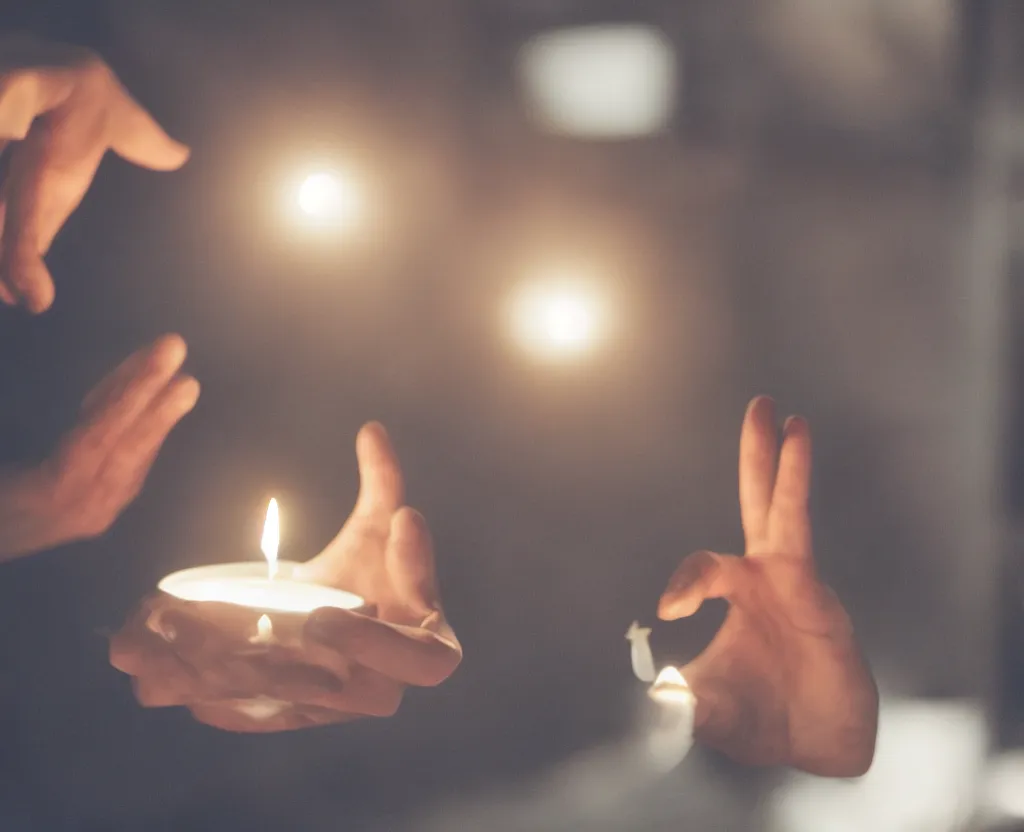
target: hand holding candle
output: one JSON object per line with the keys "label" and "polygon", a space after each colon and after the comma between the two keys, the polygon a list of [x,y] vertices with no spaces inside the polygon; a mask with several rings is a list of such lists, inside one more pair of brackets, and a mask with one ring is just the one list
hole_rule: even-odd
{"label": "hand holding candle", "polygon": [[[362,485],[357,505],[339,534],[319,556],[304,564],[278,563],[278,574],[270,580],[266,566],[245,579],[275,595],[276,606],[294,611],[278,612],[231,603],[185,600],[164,592],[147,600],[111,644],[111,664],[134,677],[137,698],[146,706],[186,705],[200,721],[232,731],[275,731],[371,716],[389,716],[397,710],[406,685],[436,685],[449,676],[461,659],[461,647],[444,618],[437,595],[432,546],[426,524],[418,514],[403,505],[402,473],[383,427],[372,423],[361,430],[356,446]],[[301,595],[319,590],[335,596],[336,606],[303,605]],[[366,605],[355,610],[351,599]],[[257,564],[237,564],[245,571]]]}
{"label": "hand holding candle", "polygon": [[670,620],[693,615],[706,598],[725,598],[731,606],[724,624],[706,650],[681,671],[697,698],[695,738],[740,762],[762,765],[788,765],[824,776],[857,776],[867,771],[873,757],[878,718],[878,696],[874,681],[855,639],[848,616],[833,592],[818,580],[812,551],[808,499],[811,466],[811,442],[807,422],[795,417],[786,422],[779,451],[773,401],[761,397],[750,403],[743,426],[740,447],[740,505],[747,552],[743,557],[701,551],[686,558],[673,575],[659,605],[659,617]]}

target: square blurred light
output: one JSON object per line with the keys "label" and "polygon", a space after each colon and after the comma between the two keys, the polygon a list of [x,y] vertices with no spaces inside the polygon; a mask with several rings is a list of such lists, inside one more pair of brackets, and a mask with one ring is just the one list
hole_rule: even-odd
{"label": "square blurred light", "polygon": [[583,138],[606,139],[627,139],[654,134],[667,129],[675,108],[677,77],[677,60],[673,45],[661,31],[651,26],[636,24],[586,26],[552,31],[538,35],[524,45],[518,57],[518,75],[532,115],[546,131]]}
{"label": "square blurred light", "polygon": [[882,701],[875,762],[863,779],[846,781],[827,780],[800,774],[794,775],[774,793],[770,807],[772,832],[883,832],[951,832],[962,829],[976,809],[979,783],[987,750],[987,727],[982,707],[969,701],[943,702],[920,700]]}

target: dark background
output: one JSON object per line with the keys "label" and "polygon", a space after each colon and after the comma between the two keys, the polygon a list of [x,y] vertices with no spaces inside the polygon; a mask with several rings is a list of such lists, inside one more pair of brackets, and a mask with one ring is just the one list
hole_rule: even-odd
{"label": "dark background", "polygon": [[[0,822],[3,830],[426,829],[423,808],[434,804],[443,829],[753,829],[768,821],[762,800],[781,782],[779,773],[742,771],[699,751],[664,785],[603,826],[552,813],[513,822],[504,803],[464,817],[451,808],[477,794],[503,793],[576,753],[629,733],[638,696],[622,634],[634,617],[650,623],[662,585],[682,555],[701,546],[732,552],[742,545],[735,497],[736,437],[747,398],[763,391],[812,419],[816,443],[815,532],[822,570],[848,604],[888,701],[978,702],[996,749],[1023,741],[1024,691],[1016,521],[1022,505],[1020,339],[1012,322],[1021,305],[1013,192],[1019,149],[1003,130],[1020,108],[1011,46],[1020,24],[1012,3],[864,2],[483,2],[37,1],[4,6],[0,26],[95,47],[193,157],[180,173],[155,175],[110,157],[48,258],[59,288],[55,308],[40,319],[0,311],[0,444],[8,461],[39,459],[72,422],[83,393],[126,354],[165,330],[183,333],[204,392],[196,410],[171,437],[140,498],[106,537],[5,566],[0,584]],[[279,496],[286,525],[282,556],[302,560],[327,542],[348,514],[357,486],[351,441],[368,418],[388,425],[407,471],[410,499],[432,522],[447,612],[466,649],[463,667],[440,689],[410,692],[396,718],[278,736],[233,736],[193,723],[185,712],[140,710],[125,679],[106,665],[106,636],[162,575],[182,566],[255,557],[266,496]],[[649,139],[601,144],[547,136],[530,123],[511,71],[518,46],[537,30],[597,21],[638,21],[661,25],[681,52],[681,94],[672,130]],[[629,301],[616,347],[574,367],[537,367],[509,348],[501,329],[501,300],[532,251],[585,252],[602,260]],[[355,160],[372,184],[379,220],[367,237],[313,245],[282,234],[276,203],[280,172],[322,150]],[[709,639],[723,611],[712,606],[691,622],[655,627],[658,654],[688,659]]]}

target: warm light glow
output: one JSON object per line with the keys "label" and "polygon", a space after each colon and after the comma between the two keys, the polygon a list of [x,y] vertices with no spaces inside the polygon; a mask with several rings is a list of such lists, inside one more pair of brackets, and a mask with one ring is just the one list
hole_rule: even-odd
{"label": "warm light glow", "polygon": [[280,525],[278,504],[276,500],[272,498],[269,503],[261,543],[261,549],[267,561],[268,567],[268,574],[272,579],[276,576],[278,569],[278,554],[280,538]]}
{"label": "warm light glow", "polygon": [[665,666],[659,673],[654,685],[664,684],[662,685],[688,686],[680,671],[675,666]]}
{"label": "warm light glow", "polygon": [[299,184],[295,198],[301,217],[305,224],[334,228],[346,228],[353,225],[359,214],[361,201],[357,186],[351,176],[336,171],[322,170],[308,174]]}
{"label": "warm light glow", "polygon": [[659,673],[649,692],[650,697],[662,704],[681,704],[692,705],[694,701],[694,695],[678,668],[671,666],[666,666]]}
{"label": "warm light glow", "polygon": [[273,627],[272,622],[268,615],[264,614],[259,619],[257,623],[257,639],[260,641],[267,641],[273,636]]}
{"label": "warm light glow", "polygon": [[604,301],[596,289],[582,281],[566,281],[553,280],[537,282],[522,287],[513,299],[511,314],[514,335],[522,346],[539,357],[551,360],[564,360],[579,357],[593,350],[605,334],[607,327],[607,314]]}

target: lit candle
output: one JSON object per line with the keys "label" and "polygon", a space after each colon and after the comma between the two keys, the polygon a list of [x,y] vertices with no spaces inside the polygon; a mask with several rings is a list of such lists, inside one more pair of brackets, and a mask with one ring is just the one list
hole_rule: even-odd
{"label": "lit candle", "polygon": [[656,679],[648,691],[648,695],[655,701],[664,706],[671,707],[693,711],[696,701],[694,694],[679,670],[673,666],[666,666],[661,670]]}
{"label": "lit candle", "polygon": [[631,645],[631,660],[634,673],[640,681],[651,683],[647,695],[659,705],[657,717],[647,736],[647,747],[653,762],[660,768],[671,769],[684,759],[693,744],[693,731],[696,708],[696,698],[679,669],[673,666],[665,666],[655,675],[655,663],[648,639],[651,631],[634,622],[625,636]]}
{"label": "lit candle", "polygon": [[[267,565],[256,563],[218,564],[187,569],[172,574],[161,580],[158,586],[161,591],[185,601],[227,603],[263,611],[308,614],[316,609],[327,607],[355,609],[364,605],[364,599],[355,594],[302,580],[300,563],[277,560],[280,530],[277,500],[271,500],[267,514],[261,546]],[[269,616],[265,623],[261,621],[256,638],[263,642],[269,641],[274,633]]]}

